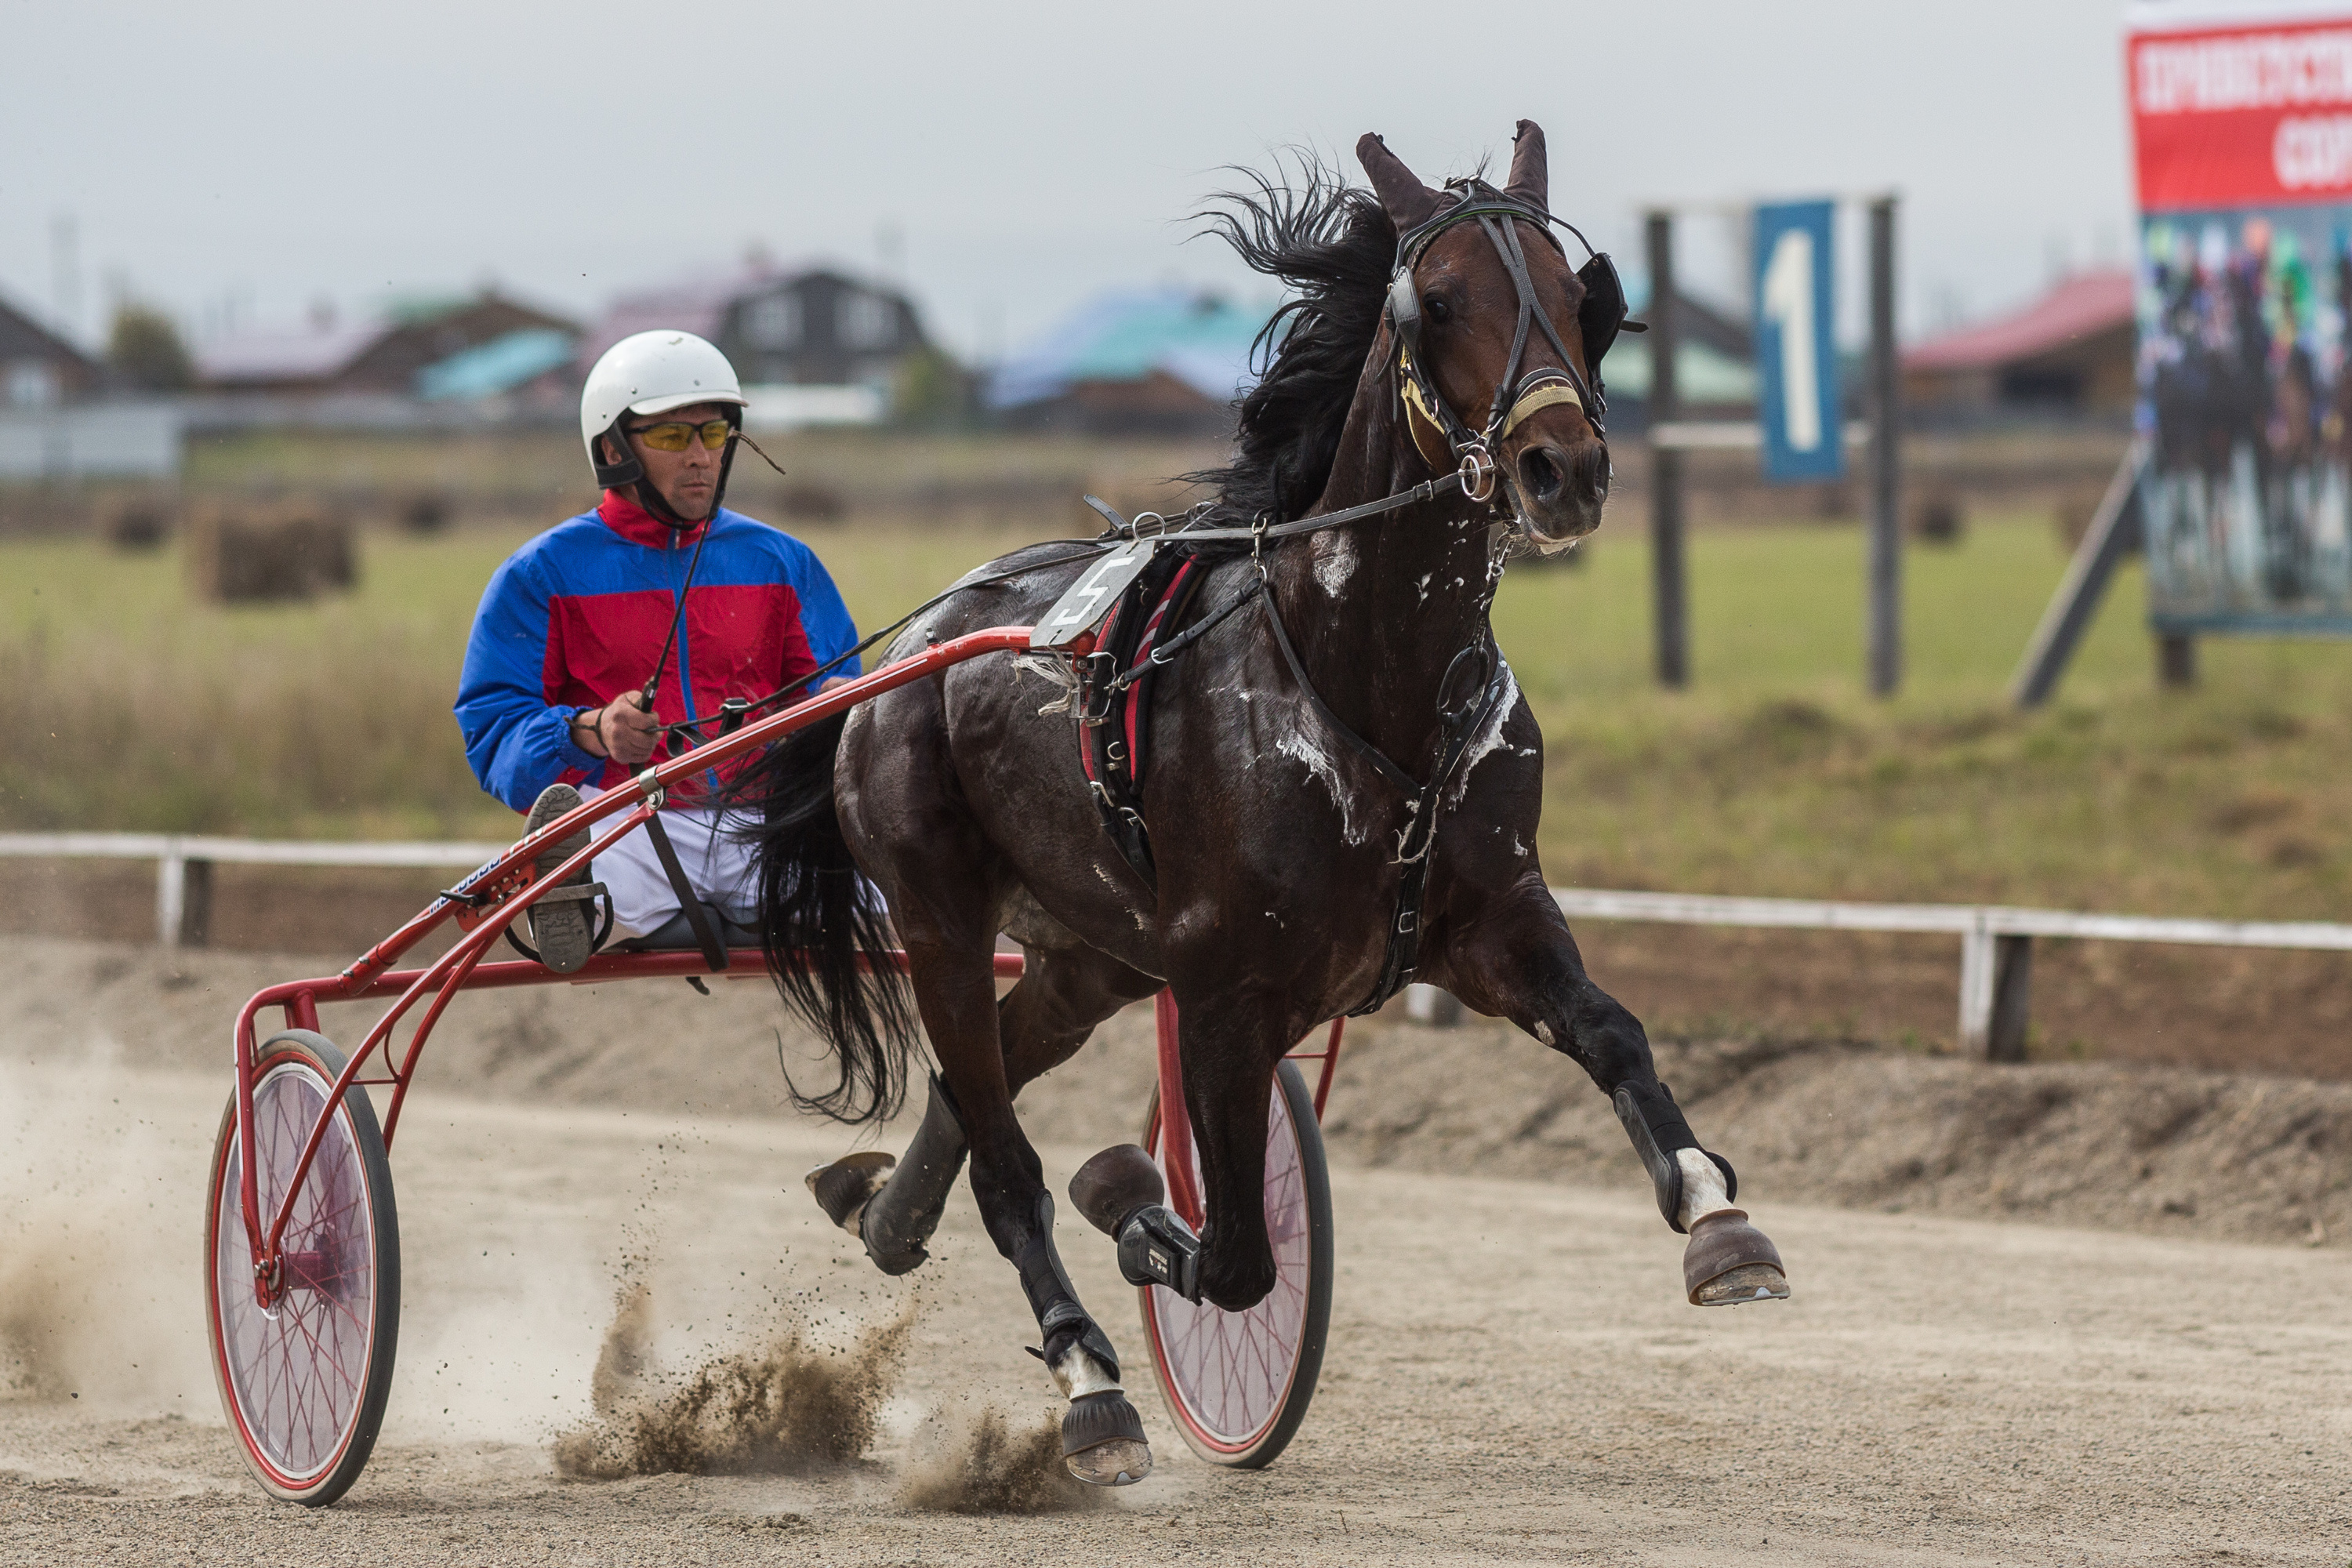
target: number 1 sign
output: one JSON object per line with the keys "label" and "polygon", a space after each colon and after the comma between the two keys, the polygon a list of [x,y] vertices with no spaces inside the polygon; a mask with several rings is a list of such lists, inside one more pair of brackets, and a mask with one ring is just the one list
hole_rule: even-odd
{"label": "number 1 sign", "polygon": [[1754,211],[1754,321],[1764,468],[1768,479],[1781,482],[1838,479],[1843,474],[1843,424],[1833,331],[1832,205],[1831,201],[1759,205]]}

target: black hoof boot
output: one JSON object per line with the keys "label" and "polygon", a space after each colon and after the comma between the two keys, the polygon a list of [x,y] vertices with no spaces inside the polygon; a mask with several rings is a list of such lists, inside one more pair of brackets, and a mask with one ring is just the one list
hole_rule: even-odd
{"label": "black hoof boot", "polygon": [[1122,1391],[1101,1391],[1073,1398],[1061,1427],[1066,1466],[1074,1477],[1091,1485],[1125,1486],[1143,1480],[1151,1470],[1152,1458],[1137,1410]]}
{"label": "black hoof boot", "polygon": [[885,1184],[864,1203],[858,1232],[869,1257],[884,1273],[895,1276],[906,1274],[928,1260],[926,1243],[934,1232],[966,1156],[967,1142],[961,1121],[943,1082],[933,1074],[924,1119],[911,1142]]}
{"label": "black hoof boot", "polygon": [[1132,1286],[1164,1286],[1191,1301],[1200,1300],[1201,1242],[1177,1214],[1164,1205],[1164,1184],[1156,1165],[1139,1146],[1126,1143],[1105,1150],[1087,1162],[1072,1178],[1069,1190],[1073,1202],[1090,1223],[1117,1240],[1121,1276]]}

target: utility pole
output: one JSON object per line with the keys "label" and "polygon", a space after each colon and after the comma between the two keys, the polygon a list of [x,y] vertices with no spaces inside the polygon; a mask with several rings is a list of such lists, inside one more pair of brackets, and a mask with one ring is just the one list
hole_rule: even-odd
{"label": "utility pole", "polygon": [[1646,215],[1646,237],[1650,295],[1647,315],[1652,372],[1648,411],[1653,462],[1651,529],[1653,561],[1655,669],[1661,686],[1683,689],[1689,681],[1682,452],[1659,437],[1662,427],[1677,417],[1679,411],[1675,371],[1677,340],[1673,244],[1673,214],[1660,209]]}

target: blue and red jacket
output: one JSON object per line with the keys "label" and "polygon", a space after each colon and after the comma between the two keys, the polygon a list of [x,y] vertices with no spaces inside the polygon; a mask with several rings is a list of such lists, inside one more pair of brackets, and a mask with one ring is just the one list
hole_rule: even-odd
{"label": "blue and red jacket", "polygon": [[[472,627],[455,709],[471,766],[485,789],[518,811],[527,811],[545,786],[558,781],[607,787],[627,780],[631,770],[582,750],[573,741],[570,719],[643,687],[667,637],[696,543],[709,531],[677,637],[655,699],[655,712],[665,722],[717,716],[724,698],[763,696],[841,656],[858,641],[855,626],[829,575],[811,550],[782,531],[723,508],[703,527],[674,531],[625,496],[607,490],[601,505],[538,536],[502,564],[490,580]],[[856,675],[859,663],[852,658],[827,674]],[[656,763],[671,755],[667,742],[653,753]]]}

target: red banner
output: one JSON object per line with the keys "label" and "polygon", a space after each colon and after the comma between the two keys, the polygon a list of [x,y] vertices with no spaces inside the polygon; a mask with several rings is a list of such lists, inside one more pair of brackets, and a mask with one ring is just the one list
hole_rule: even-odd
{"label": "red banner", "polygon": [[2127,77],[2135,130],[2139,203],[2144,213],[2343,200],[2352,196],[2352,15],[2338,19],[2132,35],[2127,41]]}

